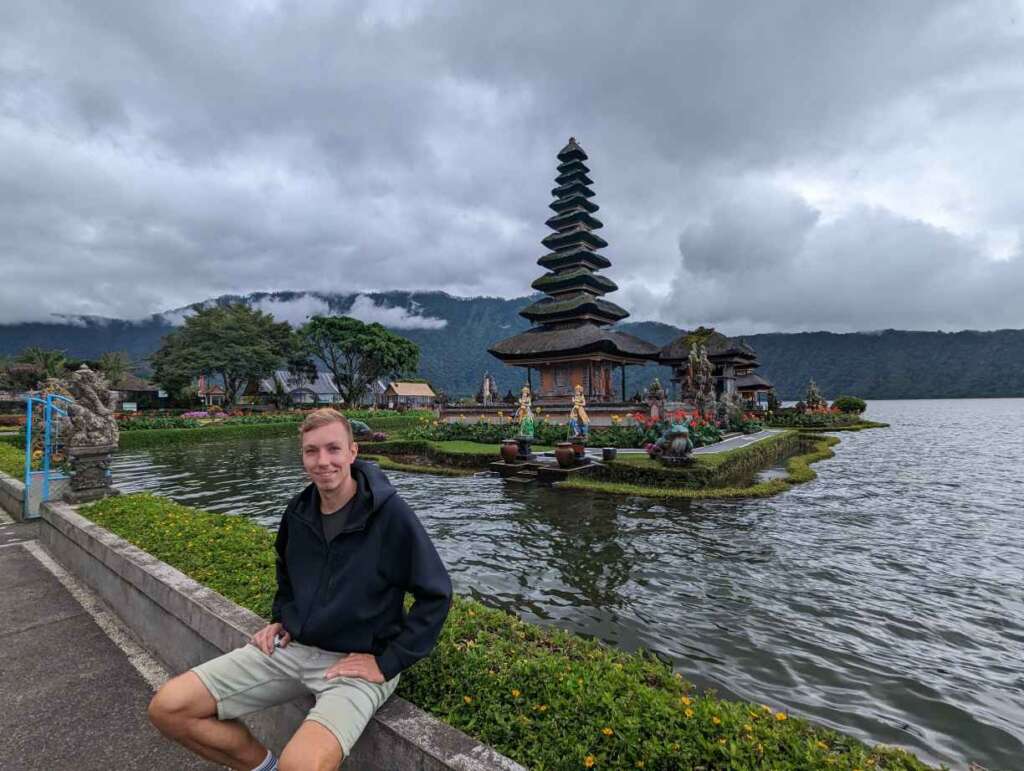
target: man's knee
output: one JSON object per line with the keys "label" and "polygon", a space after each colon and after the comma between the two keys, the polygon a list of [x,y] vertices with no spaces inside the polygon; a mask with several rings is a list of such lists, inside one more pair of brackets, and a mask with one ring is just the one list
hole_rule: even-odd
{"label": "man's knee", "polygon": [[211,717],[216,714],[216,702],[198,676],[191,672],[187,672],[172,679],[162,686],[151,700],[148,709],[149,720],[161,731],[173,731],[189,720]]}
{"label": "man's knee", "polygon": [[343,759],[343,754],[338,741],[330,731],[322,725],[312,720],[305,720],[283,751],[278,762],[278,771],[337,771]]}

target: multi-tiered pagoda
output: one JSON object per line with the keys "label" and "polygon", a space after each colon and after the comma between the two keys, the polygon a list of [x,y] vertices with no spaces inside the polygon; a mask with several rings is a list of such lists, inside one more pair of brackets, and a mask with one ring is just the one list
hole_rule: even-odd
{"label": "multi-tiered pagoda", "polygon": [[[551,192],[555,199],[549,206],[556,213],[545,223],[554,231],[540,242],[551,251],[537,260],[548,272],[532,283],[533,288],[548,295],[521,310],[520,314],[535,325],[530,330],[495,344],[489,352],[508,365],[527,367],[535,401],[553,400],[564,401],[578,384],[582,385],[589,402],[625,401],[625,366],[644,363],[659,356],[657,347],[634,336],[612,330],[610,326],[628,317],[629,313],[603,296],[618,289],[614,282],[598,272],[611,266],[610,260],[597,252],[608,243],[594,232],[604,226],[594,215],[600,207],[591,200],[595,195],[585,162],[589,158],[573,137],[558,154],[556,186]],[[624,368],[620,394],[613,393],[613,372],[616,367]],[[531,369],[537,369],[540,382],[533,382]]]}

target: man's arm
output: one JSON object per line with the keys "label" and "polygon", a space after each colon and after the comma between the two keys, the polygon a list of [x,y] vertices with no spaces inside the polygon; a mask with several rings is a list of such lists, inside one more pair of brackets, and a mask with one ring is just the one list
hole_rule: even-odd
{"label": "man's arm", "polygon": [[282,622],[282,614],[284,605],[294,600],[294,595],[292,585],[288,574],[285,556],[288,536],[287,523],[289,519],[287,510],[282,517],[275,540],[277,588],[272,606],[271,622]]}
{"label": "man's arm", "polygon": [[389,528],[384,548],[393,569],[395,583],[413,595],[414,602],[398,635],[376,659],[378,667],[387,681],[428,654],[433,648],[444,624],[451,604],[452,590],[449,575],[434,546],[415,514],[402,502],[400,511],[396,511]]}

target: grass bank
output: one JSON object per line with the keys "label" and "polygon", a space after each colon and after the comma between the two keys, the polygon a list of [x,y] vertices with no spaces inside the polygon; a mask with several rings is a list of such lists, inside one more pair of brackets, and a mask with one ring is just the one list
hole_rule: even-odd
{"label": "grass bank", "polygon": [[659,484],[641,484],[590,478],[574,479],[556,484],[558,489],[583,491],[666,499],[755,498],[772,496],[788,490],[791,486],[813,480],[817,476],[810,464],[834,456],[832,448],[840,439],[830,436],[806,436],[793,432],[792,446],[799,447],[799,454],[791,456],[786,463],[787,476],[782,479],[774,479],[747,486],[734,486],[730,485],[701,487],[671,486],[670,479]]}
{"label": "grass bank", "polygon": [[[465,598],[456,599],[435,651],[403,675],[398,692],[429,712],[532,769],[730,769],[923,771],[930,768],[908,753],[887,747],[869,747],[850,737],[817,726],[769,706],[722,700],[709,693],[699,693],[652,655],[626,653],[577,635],[524,623],[516,617]],[[107,499],[80,509],[85,516],[266,619],[275,592],[273,534],[242,518],[208,513],[150,495],[130,495]]]}
{"label": "grass bank", "polygon": [[4,442],[0,444],[0,472],[20,480],[24,479],[25,457],[24,451],[14,446],[14,444]]}
{"label": "grass bank", "polygon": [[889,423],[870,421],[865,420],[848,426],[824,427],[801,427],[799,430],[803,432],[817,432],[860,431],[869,429],[884,428],[890,427]]}

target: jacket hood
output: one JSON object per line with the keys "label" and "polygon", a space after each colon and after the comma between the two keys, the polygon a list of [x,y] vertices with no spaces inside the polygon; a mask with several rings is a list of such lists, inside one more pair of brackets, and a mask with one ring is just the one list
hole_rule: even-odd
{"label": "jacket hood", "polygon": [[[367,503],[353,511],[353,519],[343,532],[362,529],[369,517],[382,509],[397,492],[378,465],[369,461],[357,459],[351,465],[352,474],[358,486],[357,495]],[[319,497],[315,484],[310,483],[299,496],[296,514],[313,524],[318,522],[319,508]]]}

